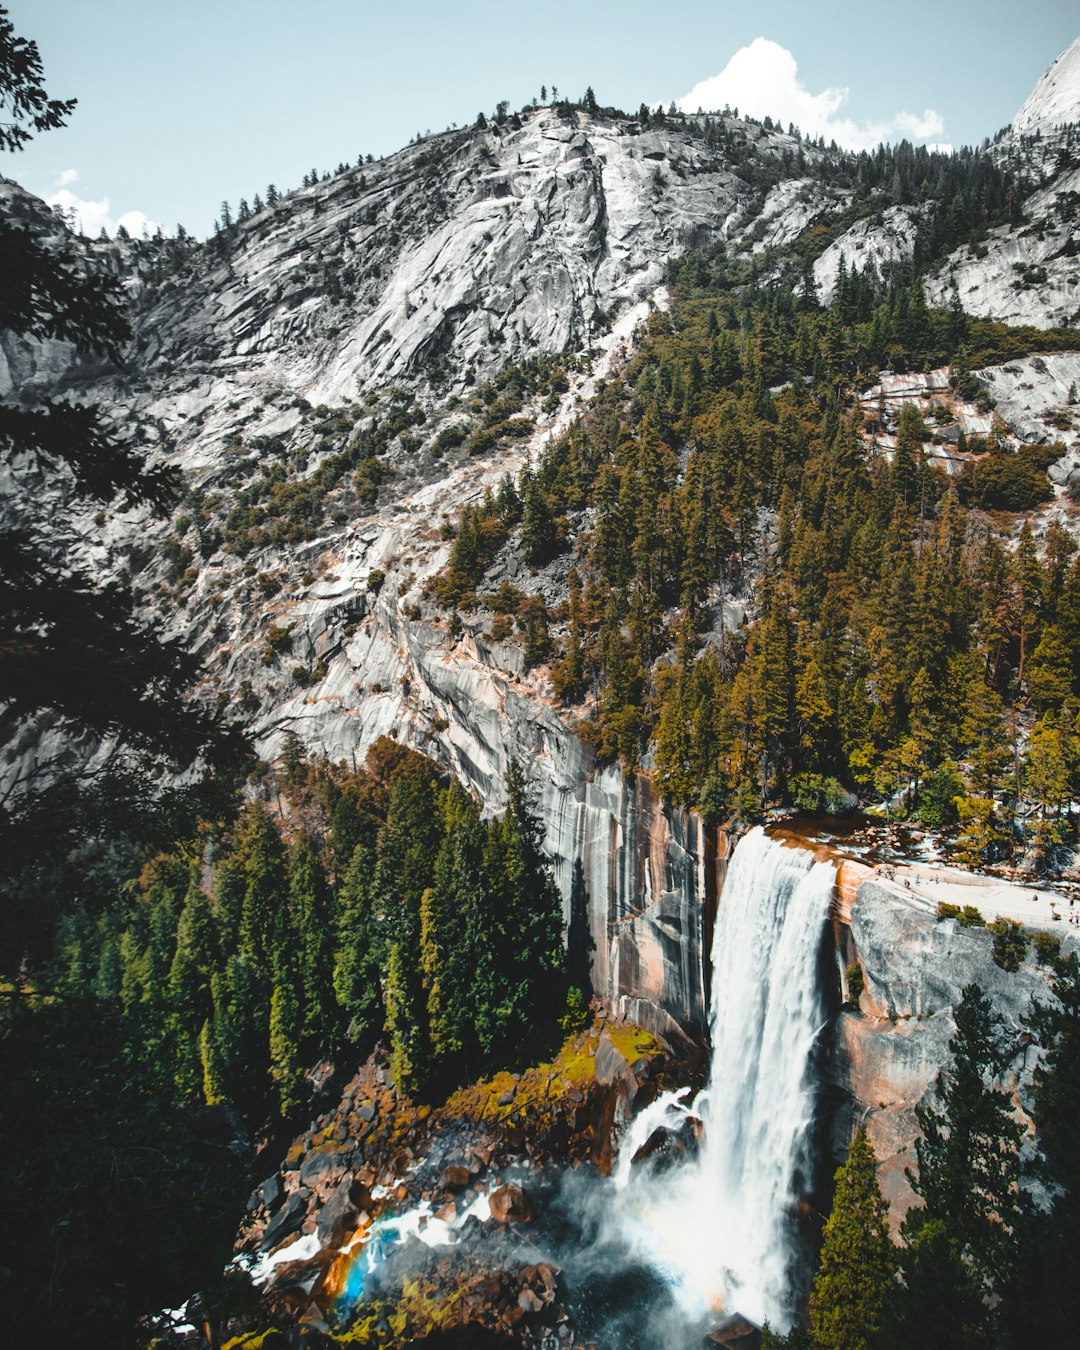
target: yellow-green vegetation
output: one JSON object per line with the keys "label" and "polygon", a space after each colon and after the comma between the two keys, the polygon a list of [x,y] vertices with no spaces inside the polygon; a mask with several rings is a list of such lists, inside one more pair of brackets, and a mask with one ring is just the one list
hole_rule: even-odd
{"label": "yellow-green vegetation", "polygon": [[627,1060],[631,1065],[639,1058],[650,1058],[663,1053],[663,1047],[657,1038],[650,1033],[632,1023],[607,1027],[608,1038],[615,1047]]}
{"label": "yellow-green vegetation", "polygon": [[[550,1123],[570,1090],[587,1091],[595,1081],[596,1054],[602,1032],[595,1028],[587,1033],[568,1039],[554,1059],[526,1070],[517,1076],[503,1072],[456,1091],[437,1114],[442,1117],[511,1124],[531,1119],[543,1126]],[[631,1064],[640,1059],[651,1059],[665,1054],[662,1044],[652,1034],[631,1023],[606,1027],[608,1039]],[[501,1102],[512,1091],[512,1099]]]}
{"label": "yellow-green vegetation", "polygon": [[244,1334],[233,1338],[223,1344],[222,1350],[262,1350],[268,1339],[272,1336],[278,1337],[282,1334],[275,1327],[269,1327],[262,1331]]}
{"label": "yellow-green vegetation", "polygon": [[348,1331],[334,1338],[340,1344],[379,1347],[392,1347],[436,1331],[447,1330],[462,1323],[461,1303],[468,1290],[467,1285],[448,1292],[431,1279],[411,1278],[403,1281],[399,1298],[393,1303],[374,1303],[364,1305],[363,1315]]}
{"label": "yellow-green vegetation", "polygon": [[980,911],[974,906],[968,905],[960,906],[943,901],[938,904],[937,913],[938,920],[955,919],[963,927],[985,927],[985,921]]}

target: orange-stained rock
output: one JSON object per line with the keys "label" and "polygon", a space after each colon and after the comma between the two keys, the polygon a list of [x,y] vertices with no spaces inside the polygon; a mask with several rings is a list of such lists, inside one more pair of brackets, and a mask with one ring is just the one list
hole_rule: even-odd
{"label": "orange-stained rock", "polygon": [[850,924],[852,907],[857,903],[857,892],[862,883],[872,878],[875,874],[874,869],[865,863],[848,858],[841,858],[838,863],[835,912],[843,923]]}
{"label": "orange-stained rock", "polygon": [[535,1214],[531,1201],[521,1187],[512,1182],[499,1187],[490,1194],[489,1201],[492,1218],[501,1223],[528,1223],[533,1221]]}

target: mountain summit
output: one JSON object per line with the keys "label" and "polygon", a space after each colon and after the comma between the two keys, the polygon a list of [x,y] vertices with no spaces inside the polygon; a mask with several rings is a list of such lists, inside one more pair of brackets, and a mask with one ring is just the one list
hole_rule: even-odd
{"label": "mountain summit", "polygon": [[1029,135],[1080,120],[1080,36],[1049,66],[1013,119],[1012,126],[1017,134]]}

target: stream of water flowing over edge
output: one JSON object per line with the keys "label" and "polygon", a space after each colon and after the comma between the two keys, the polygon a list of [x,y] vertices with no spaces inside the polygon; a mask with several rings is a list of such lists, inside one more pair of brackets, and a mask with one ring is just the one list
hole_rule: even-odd
{"label": "stream of water flowing over edge", "polygon": [[[818,953],[835,880],[835,869],[806,852],[783,847],[756,828],[741,840],[732,857],[719,905],[712,950],[711,1065],[708,1086],[691,1105],[687,1093],[668,1093],[630,1123],[613,1176],[626,1222],[636,1234],[635,1245],[666,1275],[686,1316],[692,1319],[723,1309],[786,1330],[793,1316],[794,1209],[809,1172],[814,1103],[810,1056],[826,1015],[817,973]],[[690,1113],[701,1121],[702,1140],[697,1158],[662,1178],[638,1177],[629,1160],[656,1128],[678,1129]]]}

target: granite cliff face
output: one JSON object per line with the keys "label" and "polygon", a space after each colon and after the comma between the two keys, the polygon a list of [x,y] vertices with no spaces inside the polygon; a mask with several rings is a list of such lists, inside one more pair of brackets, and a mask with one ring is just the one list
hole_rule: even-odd
{"label": "granite cliff face", "polygon": [[[134,333],[126,368],[117,375],[86,367],[67,346],[5,340],[0,348],[0,391],[28,398],[59,393],[100,402],[118,439],[137,443],[180,467],[193,499],[215,501],[219,519],[281,459],[299,482],[312,475],[341,442],[407,409],[406,431],[388,444],[376,509],[359,509],[347,491],[322,532],[301,542],[237,553],[204,545],[201,520],[165,526],[137,512],[71,520],[72,546],[102,572],[134,581],[156,623],[201,656],[205,694],[239,702],[262,755],[278,754],[289,731],[314,752],[357,763],[378,735],[392,734],[447,764],[495,811],[511,756],[523,759],[536,785],[546,838],[567,903],[575,884],[589,895],[596,988],[659,1027],[705,1032],[704,926],[715,889],[715,846],[694,816],[665,812],[645,780],[598,769],[572,730],[574,713],[557,710],[544,668],[524,673],[519,645],[494,639],[468,617],[455,633],[423,593],[450,553],[439,528],[559,432],[626,352],[651,307],[666,305],[662,271],[669,257],[717,239],[740,239],[760,212],[764,195],[736,172],[734,160],[690,127],[645,128],[633,121],[538,109],[503,125],[444,133],[285,197],[234,227],[226,249],[214,244],[172,253],[143,245],[86,243],[87,254],[122,277],[132,303]],[[566,376],[555,398],[526,400],[531,435],[478,452],[445,456],[434,450],[438,432],[459,424],[471,392],[511,363],[566,357]],[[24,736],[6,771],[9,779],[60,757],[92,754],[44,719]],[[778,241],[795,236],[829,201],[800,189],[772,193],[766,217]],[[534,577],[508,548],[491,575],[554,601],[566,580],[557,567]],[[793,136],[729,119],[726,133],[768,163],[797,149]],[[5,209],[47,235],[63,231],[48,209],[12,184],[3,184]],[[63,483],[40,483],[34,494],[44,522],[62,511]],[[160,552],[171,533],[187,565],[181,586],[169,583]]]}
{"label": "granite cliff face", "polygon": [[[880,1162],[879,1175],[895,1227],[915,1199],[904,1170],[915,1165],[914,1142],[920,1133],[915,1107],[932,1099],[939,1074],[952,1062],[948,1044],[956,1028],[952,1018],[966,987],[974,982],[989,997],[1002,1021],[1002,1084],[1010,1091],[1027,1129],[1024,1149],[1034,1148],[1034,1126],[1025,1113],[1039,1053],[1024,1025],[1033,1000],[1050,1001],[1047,972],[1030,953],[1017,971],[1008,973],[993,962],[993,940],[986,930],[961,928],[954,919],[937,920],[934,905],[874,879],[864,879],[844,907],[850,926],[840,927],[842,959],[859,963],[866,982],[856,1010],[841,1010],[831,1026],[826,1081],[843,1103],[834,1122],[834,1152],[841,1161],[855,1124],[865,1125]],[[1065,947],[1075,947],[1075,939],[1064,938]]]}
{"label": "granite cliff face", "polygon": [[[974,247],[962,246],[924,284],[931,305],[947,305],[955,288],[967,312],[1013,324],[1029,324],[1039,328],[1074,325],[1080,315],[1080,262],[1075,251],[1080,174],[1075,163],[1077,128],[1080,123],[1080,42],[1078,38],[1048,69],[1012,121],[987,149],[997,162],[1010,168],[1024,186],[1016,221],[991,230],[987,239]],[[848,268],[860,271],[871,261],[877,266],[911,258],[922,212],[917,207],[892,207],[879,215],[855,223],[822,254],[813,267],[824,300],[833,294],[841,255]]]}

